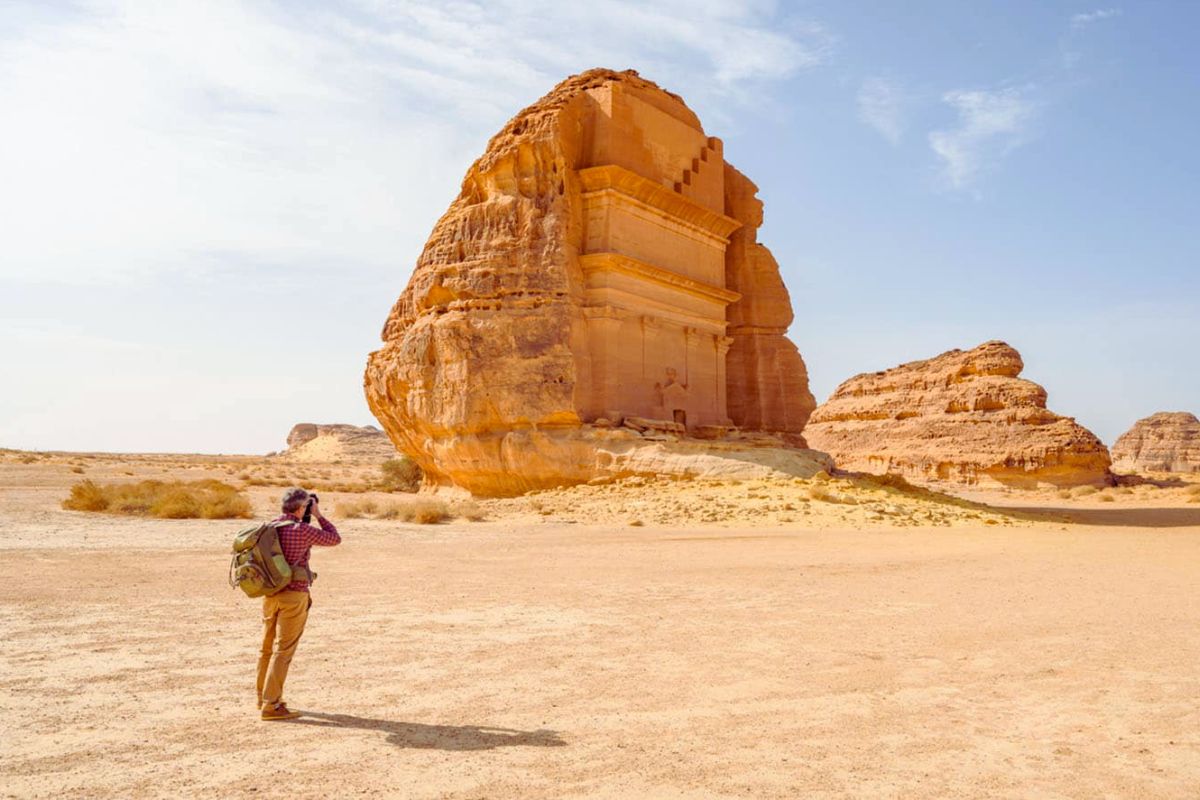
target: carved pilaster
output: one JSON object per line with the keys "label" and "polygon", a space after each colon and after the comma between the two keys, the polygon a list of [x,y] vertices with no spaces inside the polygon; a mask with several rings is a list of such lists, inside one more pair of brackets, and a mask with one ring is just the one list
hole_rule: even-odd
{"label": "carved pilaster", "polygon": [[716,361],[717,418],[723,421],[729,419],[728,410],[727,379],[727,357],[731,346],[734,341],[732,337],[715,335],[712,337]]}

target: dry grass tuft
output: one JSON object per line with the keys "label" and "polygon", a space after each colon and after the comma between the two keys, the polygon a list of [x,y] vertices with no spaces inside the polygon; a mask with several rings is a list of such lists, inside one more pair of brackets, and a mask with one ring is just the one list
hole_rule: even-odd
{"label": "dry grass tuft", "polygon": [[1200,484],[1195,484],[1188,487],[1185,491],[1188,495],[1200,497]]}
{"label": "dry grass tuft", "polygon": [[77,474],[83,474],[86,470],[81,466],[75,466],[71,468],[71,472]]}
{"label": "dry grass tuft", "polygon": [[1111,494],[1105,493],[1100,495],[1097,499],[1101,502],[1105,502],[1110,503],[1115,502],[1115,497]]}
{"label": "dry grass tuft", "polygon": [[361,500],[349,500],[340,502],[337,507],[336,511],[339,516],[353,519],[374,517],[379,512],[379,503],[372,499],[363,499]]}
{"label": "dry grass tuft", "polygon": [[485,510],[476,502],[472,500],[463,500],[452,504],[450,508],[451,513],[456,517],[462,518],[472,522],[477,522],[486,520],[487,516]]}
{"label": "dry grass tuft", "polygon": [[439,500],[422,498],[408,501],[392,501],[381,503],[372,499],[342,501],[337,508],[337,513],[346,518],[371,518],[423,524],[433,524],[447,521],[455,516],[447,504]]}
{"label": "dry grass tuft", "polygon": [[1095,494],[1100,490],[1097,487],[1089,485],[1082,486],[1079,486],[1072,490],[1071,494],[1075,497],[1083,497]]}
{"label": "dry grass tuft", "polygon": [[828,503],[848,505],[856,505],[859,503],[853,498],[833,492],[822,486],[815,486],[808,489],[808,495],[811,500]]}
{"label": "dry grass tuft", "polygon": [[393,502],[381,510],[378,518],[393,519],[420,524],[434,524],[449,520],[451,516],[448,506],[444,501],[429,499],[421,499],[409,502]]}
{"label": "dry grass tuft", "polygon": [[210,479],[190,482],[149,480],[131,484],[117,484],[99,485],[90,480],[84,480],[72,486],[70,496],[62,502],[63,509],[171,519],[199,518],[212,519],[246,518],[251,516],[250,502],[236,488],[216,480]]}

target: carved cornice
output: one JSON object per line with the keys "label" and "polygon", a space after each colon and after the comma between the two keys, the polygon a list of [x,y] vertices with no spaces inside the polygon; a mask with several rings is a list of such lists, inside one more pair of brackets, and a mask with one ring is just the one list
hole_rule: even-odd
{"label": "carved cornice", "polygon": [[580,255],[579,261],[584,274],[609,271],[622,273],[709,300],[727,304],[735,302],[741,298],[741,294],[724,288],[700,282],[682,275],[618,253],[605,252]]}
{"label": "carved cornice", "polygon": [[578,173],[584,188],[584,197],[609,193],[614,193],[663,213],[681,223],[727,243],[729,235],[743,225],[737,220],[714,211],[670,189],[616,165],[606,165],[582,169]]}

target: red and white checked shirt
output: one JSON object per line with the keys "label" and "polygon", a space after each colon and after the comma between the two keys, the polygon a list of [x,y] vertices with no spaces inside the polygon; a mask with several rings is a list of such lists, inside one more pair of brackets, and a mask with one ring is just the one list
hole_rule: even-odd
{"label": "red and white checked shirt", "polygon": [[[289,515],[281,515],[276,521],[293,520],[295,524],[278,527],[277,533],[285,559],[294,567],[299,566],[308,569],[311,546],[334,546],[341,543],[340,536],[335,526],[325,518],[318,518],[320,528],[296,520]],[[296,580],[287,585],[287,591],[309,591],[309,582],[305,580]]]}

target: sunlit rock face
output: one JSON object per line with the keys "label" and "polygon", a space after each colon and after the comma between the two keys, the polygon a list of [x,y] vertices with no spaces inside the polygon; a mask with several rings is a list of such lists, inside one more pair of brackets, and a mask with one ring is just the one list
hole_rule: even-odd
{"label": "sunlit rock face", "polygon": [[279,455],[290,460],[303,461],[325,461],[342,460],[379,462],[397,456],[397,452],[384,432],[372,426],[357,426],[346,424],[327,424],[297,423],[289,432],[287,439],[287,449]]}
{"label": "sunlit rock face", "polygon": [[846,381],[814,413],[804,434],[812,446],[830,454],[841,469],[883,474],[893,473],[917,480],[1030,488],[1043,484],[1058,486],[1105,483],[1110,480],[1110,455],[1100,439],[1071,419],[1047,410],[1047,393],[1040,385],[1018,377],[1025,367],[1019,352],[1003,342],[989,342],[968,351],[953,350],[928,360],[914,362],[881,372],[863,374]]}
{"label": "sunlit rock face", "polygon": [[1200,420],[1194,414],[1183,412],[1160,412],[1139,421],[1116,441],[1112,449],[1115,469],[1122,472],[1161,472],[1200,473]]}
{"label": "sunlit rock face", "polygon": [[594,70],[569,78],[507,123],[467,172],[460,194],[434,228],[407,286],[385,323],[382,348],[370,355],[364,381],[368,404],[397,447],[417,460],[431,483],[456,485],[482,495],[505,495],[604,476],[613,441],[690,439],[761,446],[803,446],[802,431],[814,404],[803,359],[784,334],[792,319],[791,302],[772,255],[756,238],[763,211],[753,183],[724,161],[722,142],[708,135],[682,100],[632,73]]}

